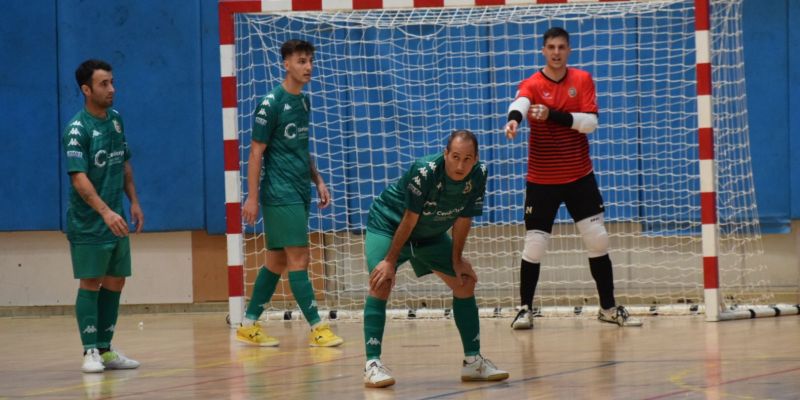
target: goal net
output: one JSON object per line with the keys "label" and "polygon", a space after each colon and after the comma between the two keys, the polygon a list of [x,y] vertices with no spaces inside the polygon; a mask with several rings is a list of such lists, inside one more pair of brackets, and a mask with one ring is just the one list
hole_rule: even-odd
{"label": "goal net", "polygon": [[[571,33],[571,66],[589,71],[596,81],[600,128],[589,137],[594,168],[605,202],[617,301],[641,312],[703,312],[703,247],[701,233],[694,1],[664,0],[517,6],[310,12],[241,13],[235,15],[235,53],[241,168],[241,202],[247,197],[246,175],[253,111],[261,98],[286,76],[278,49],[286,39],[309,40],[316,48],[312,82],[305,88],[311,99],[311,151],[333,197],[332,206],[321,211],[311,204],[311,276],[320,309],[337,310],[339,315],[359,315],[368,289],[363,243],[368,210],[374,198],[421,156],[442,151],[450,131],[469,128],[480,140],[480,159],[487,164],[490,176],[484,215],[475,219],[465,252],[480,277],[476,295],[482,315],[509,314],[518,303],[519,267],[524,235],[523,212],[527,148],[527,122],[518,138],[509,142],[502,133],[509,105],[520,82],[542,67],[542,33],[552,26],[562,26]],[[724,0],[711,2],[711,51],[719,239],[720,289],[727,305],[769,302],[749,150],[741,27],[741,0]],[[545,314],[585,313],[599,303],[583,243],[562,205],[545,258],[534,304]],[[450,290],[433,275],[417,279],[408,265],[401,266],[389,304],[395,315],[445,315],[453,299]],[[255,226],[243,226],[244,276],[248,295],[258,267],[266,263],[265,239],[261,221]],[[269,316],[296,308],[285,279],[267,308]]]}

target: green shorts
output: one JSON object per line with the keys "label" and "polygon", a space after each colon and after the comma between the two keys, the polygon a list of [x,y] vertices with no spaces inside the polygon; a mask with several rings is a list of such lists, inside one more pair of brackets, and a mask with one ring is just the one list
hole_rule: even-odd
{"label": "green shorts", "polygon": [[267,248],[270,250],[278,250],[287,247],[307,247],[309,243],[308,234],[309,206],[305,204],[291,204],[289,205],[263,206],[262,211],[264,222],[264,227],[267,240]]}
{"label": "green shorts", "polygon": [[[437,237],[420,241],[408,241],[401,250],[396,266],[397,267],[409,260],[415,273],[419,277],[438,271],[450,276],[456,276],[452,264],[452,240],[446,233]],[[391,246],[392,238],[383,233],[374,232],[366,230],[365,247],[366,259],[369,273],[384,259]]]}
{"label": "green shorts", "polygon": [[73,269],[74,279],[99,278],[106,276],[121,277],[127,277],[131,276],[131,264],[130,245],[128,236],[111,243],[99,244],[70,244],[71,257]]}

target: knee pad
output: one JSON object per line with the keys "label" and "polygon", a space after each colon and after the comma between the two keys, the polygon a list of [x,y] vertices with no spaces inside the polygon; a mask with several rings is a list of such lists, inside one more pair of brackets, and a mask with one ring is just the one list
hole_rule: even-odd
{"label": "knee pad", "polygon": [[538,230],[530,230],[526,232],[525,241],[522,257],[523,260],[533,263],[540,263],[541,258],[543,257],[547,249],[547,246],[550,234],[546,232]]}
{"label": "knee pad", "polygon": [[599,257],[608,254],[609,239],[608,234],[604,226],[603,214],[598,214],[594,216],[586,218],[576,223],[578,229],[582,236],[589,258]]}

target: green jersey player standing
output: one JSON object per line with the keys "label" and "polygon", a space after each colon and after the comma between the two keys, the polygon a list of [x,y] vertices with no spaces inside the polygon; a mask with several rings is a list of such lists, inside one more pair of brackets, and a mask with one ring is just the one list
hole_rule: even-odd
{"label": "green jersey player standing", "polygon": [[124,133],[124,126],[120,114],[111,108],[115,92],[111,65],[101,60],[86,60],[75,71],[77,83],[85,98],[85,106],[67,124],[62,137],[71,183],[67,221],[67,237],[69,241],[74,277],[80,281],[76,304],[76,317],[84,350],[83,373],[101,372],[106,369],[136,369],[140,364],[110,347],[117,320],[121,291],[127,277],[131,275],[131,263],[128,225],[123,211],[122,192],[127,195],[131,203],[130,214],[137,233],[142,231],[144,218],[135,189],[129,151]]}
{"label": "green jersey player standing", "polygon": [[242,325],[237,330],[237,341],[260,346],[276,346],[280,343],[276,338],[267,336],[257,321],[274,293],[281,274],[288,269],[290,288],[311,329],[309,337],[311,346],[329,347],[341,345],[344,341],[332,332],[328,324],[321,321],[307,271],[309,263],[308,226],[311,182],[316,185],[320,209],[329,206],[330,194],[309,153],[309,124],[310,104],[307,96],[300,92],[311,77],[314,46],[303,40],[289,40],[280,47],[286,74],[284,81],[261,100],[255,111],[251,147],[248,164],[248,196],[242,208],[242,215],[247,223],[254,224],[258,215],[259,202],[262,208],[267,244],[267,265],[260,268]]}
{"label": "green jersey player standing", "polygon": [[[480,334],[477,304],[474,295],[477,277],[470,263],[462,255],[473,217],[481,215],[487,179],[487,167],[478,161],[478,140],[469,130],[459,130],[451,134],[444,152],[418,159],[398,181],[391,185],[375,200],[370,209],[365,240],[366,259],[370,274],[369,291],[364,310],[364,336],[367,360],[364,375],[365,387],[385,387],[396,383],[380,360],[387,301],[395,281],[396,267],[409,260],[417,277],[433,273],[445,282],[453,292],[453,314],[461,339],[465,355],[461,375],[463,381],[484,380],[497,381],[507,379],[508,373],[497,368],[480,354]],[[446,233],[452,226],[452,237]]]}

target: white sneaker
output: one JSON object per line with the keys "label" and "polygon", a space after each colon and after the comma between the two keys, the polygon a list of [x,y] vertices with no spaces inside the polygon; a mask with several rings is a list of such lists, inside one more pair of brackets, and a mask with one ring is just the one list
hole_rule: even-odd
{"label": "white sneaker", "polygon": [[492,362],[480,355],[476,355],[476,360],[469,364],[465,359],[463,362],[461,377],[461,381],[499,381],[507,379],[509,376],[508,372],[498,369]]}
{"label": "white sneaker", "polygon": [[119,351],[112,348],[111,350],[102,354],[102,362],[106,369],[114,370],[119,369],[133,369],[137,368],[141,365],[138,361],[131,359],[127,357]]}
{"label": "white sneaker", "polygon": [[105,368],[102,361],[103,361],[97,349],[93,348],[87,350],[84,356],[83,363],[81,370],[86,373],[94,373],[103,372]]}
{"label": "white sneaker", "polygon": [[511,325],[512,329],[516,330],[531,329],[533,328],[533,315],[532,311],[528,310],[527,305],[523,305]]}
{"label": "white sneaker", "polygon": [[368,360],[365,367],[364,378],[364,383],[365,387],[376,388],[381,388],[390,386],[396,383],[394,379],[389,373],[389,370],[383,365],[380,360],[374,359],[376,360]]}
{"label": "white sneaker", "polygon": [[600,321],[617,324],[621,327],[636,327],[641,326],[644,324],[639,318],[631,317],[625,307],[621,305],[608,309],[600,309],[598,313],[598,318]]}

